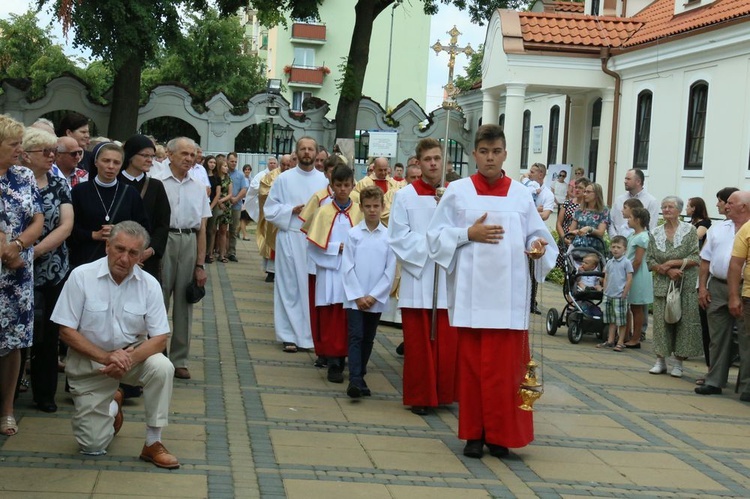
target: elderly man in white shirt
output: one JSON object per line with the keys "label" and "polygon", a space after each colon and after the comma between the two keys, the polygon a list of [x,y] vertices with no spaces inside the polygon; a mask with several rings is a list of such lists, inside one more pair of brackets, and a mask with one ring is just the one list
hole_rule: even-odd
{"label": "elderly man in white shirt", "polygon": [[75,407],[72,423],[74,435],[84,455],[102,455],[122,425],[122,393],[118,388],[120,383],[143,386],[146,426],[146,439],[140,458],[162,468],[179,468],[179,461],[161,444],[161,430],[168,424],[169,406],[172,392],[173,366],[163,354],[170,331],[158,281],[137,265],[149,241],[148,232],[136,222],[127,221],[114,225],[106,244],[107,256],[74,269],[63,289],[50,320],[60,325],[60,337],[69,347],[66,372]]}
{"label": "elderly man in white shirt", "polygon": [[[695,387],[695,392],[702,395],[721,394],[728,380],[728,373],[731,365],[732,331],[736,324],[739,331],[744,331],[742,318],[736,319],[729,311],[729,290],[727,282],[735,235],[744,224],[750,220],[750,192],[736,191],[730,195],[725,206],[727,220],[713,224],[706,235],[706,240],[700,254],[701,258],[698,293],[700,306],[706,310],[710,335],[709,358],[710,366],[703,385]],[[750,362],[750,351],[740,351],[742,362]]]}

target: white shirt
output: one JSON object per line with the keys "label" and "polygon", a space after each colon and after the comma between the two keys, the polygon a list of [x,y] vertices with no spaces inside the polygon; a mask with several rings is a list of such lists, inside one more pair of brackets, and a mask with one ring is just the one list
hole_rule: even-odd
{"label": "white shirt", "polygon": [[652,231],[657,226],[660,207],[660,203],[643,188],[638,194],[632,195],[628,192],[626,192],[616,198],[615,202],[610,211],[610,216],[611,222],[608,229],[610,238],[619,235],[628,236],[620,231],[624,228],[628,228],[627,223],[622,215],[622,211],[625,200],[632,198],[639,199],[650,214],[649,231]]}
{"label": "white shirt", "polygon": [[730,260],[736,232],[734,222],[730,220],[726,220],[712,224],[706,234],[706,239],[700,254],[701,259],[710,262],[709,271],[711,275],[722,280],[727,279]]}
{"label": "white shirt", "polygon": [[355,300],[370,295],[377,301],[372,307],[364,312],[382,313],[385,309],[395,276],[396,262],[395,254],[390,250],[385,226],[381,222],[374,231],[369,231],[365,219],[349,230],[347,240],[344,245],[342,264],[343,284],[346,297],[344,308],[358,310]]}
{"label": "white shirt", "polygon": [[156,279],[137,266],[119,285],[112,279],[108,266],[107,256],[91,263],[80,266],[73,270],[62,291],[51,317],[53,322],[76,330],[98,347],[106,351],[111,351],[122,348],[137,342],[147,335],[152,337],[170,333],[161,287]]}
{"label": "white shirt", "polygon": [[200,164],[196,163],[189,171],[189,174],[194,178],[203,184],[206,188],[210,188],[210,181],[206,169]]}
{"label": "white shirt", "polygon": [[552,191],[546,185],[542,184],[539,192],[536,197],[535,203],[537,207],[542,207],[544,211],[548,211],[553,212],[556,206],[555,201],[555,197]]}
{"label": "white shirt", "polygon": [[174,176],[170,167],[157,178],[163,183],[169,202],[171,210],[170,221],[170,228],[177,229],[199,229],[203,218],[211,217],[210,205],[203,185],[189,174],[181,181]]}
{"label": "white shirt", "polygon": [[[455,327],[526,330],[529,326],[530,300],[530,282],[528,258],[525,253],[536,239],[543,238],[548,242],[544,256],[535,262],[535,276],[540,283],[555,264],[558,250],[527,189],[519,182],[511,180],[507,196],[479,195],[471,177],[451,182],[437,207],[427,232],[430,256],[448,271],[448,310],[451,325]],[[467,229],[486,213],[485,224],[502,225],[505,231],[503,239],[497,244],[469,242]]]}

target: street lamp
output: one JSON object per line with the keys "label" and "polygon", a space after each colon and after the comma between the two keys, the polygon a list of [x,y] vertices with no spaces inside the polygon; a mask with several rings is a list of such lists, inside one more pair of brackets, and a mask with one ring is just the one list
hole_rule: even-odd
{"label": "street lamp", "polygon": [[278,154],[279,148],[280,143],[283,144],[283,149],[282,154],[288,154],[287,148],[287,144],[292,141],[293,137],[294,129],[287,125],[283,126],[279,126],[275,127],[276,137],[276,149]]}

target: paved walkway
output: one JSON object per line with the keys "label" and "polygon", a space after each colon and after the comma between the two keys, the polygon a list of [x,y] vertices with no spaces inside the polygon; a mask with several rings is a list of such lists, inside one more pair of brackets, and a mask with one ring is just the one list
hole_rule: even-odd
{"label": "paved walkway", "polygon": [[[462,444],[456,437],[457,408],[445,408],[425,417],[415,416],[401,405],[401,358],[394,353],[401,331],[385,327],[379,330],[368,379],[374,397],[355,402],[345,397],[345,386],[326,382],[325,371],[312,367],[312,353],[283,354],[274,339],[272,315],[272,285],[264,283],[253,243],[240,242],[240,263],[210,265],[210,291],[196,311],[190,381],[175,380],[171,423],[164,433],[165,443],[183,464],[177,471],[161,471],[137,459],[144,437],[142,399],[125,401],[125,425],[105,456],[94,458],[79,455],[69,427],[73,403],[61,390],[57,414],[47,415],[30,408],[30,395],[22,395],[17,404],[20,432],[16,437],[0,438],[0,495],[4,498],[157,497],[378,498],[586,497],[746,497],[750,496],[750,404],[741,403],[730,388],[723,396],[702,397],[692,393],[694,379],[704,372],[700,361],[687,361],[684,379],[648,375],[653,360],[648,342],[642,350],[619,353],[596,350],[594,336],[587,336],[576,346],[568,342],[565,329],[553,337],[545,335],[541,318],[534,339],[537,358],[543,356],[544,395],[535,406],[536,441],[501,461],[489,456],[477,461],[461,456]],[[545,285],[541,297],[544,305],[559,305],[562,299],[559,287]]]}

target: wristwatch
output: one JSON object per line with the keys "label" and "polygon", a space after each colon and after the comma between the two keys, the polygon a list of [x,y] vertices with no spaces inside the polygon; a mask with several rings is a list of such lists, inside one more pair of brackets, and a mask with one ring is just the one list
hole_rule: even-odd
{"label": "wristwatch", "polygon": [[196,264],[195,267],[197,268],[201,268],[199,269],[205,270],[205,266],[202,264]]}

